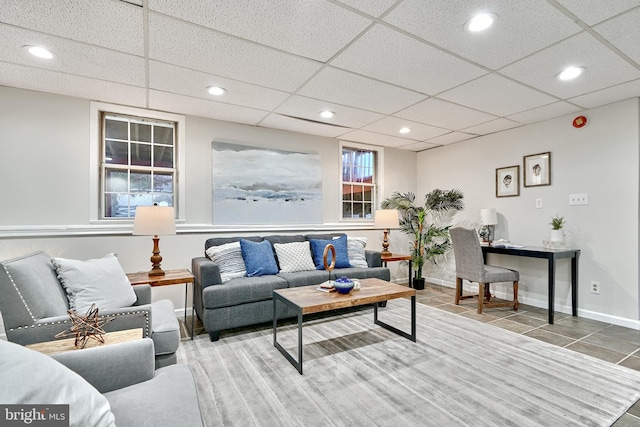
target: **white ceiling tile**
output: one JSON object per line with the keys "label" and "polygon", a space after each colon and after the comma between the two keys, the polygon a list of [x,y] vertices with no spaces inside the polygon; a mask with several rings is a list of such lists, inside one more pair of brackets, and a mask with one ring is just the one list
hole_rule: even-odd
{"label": "white ceiling tile", "polygon": [[478,135],[461,132],[452,132],[447,134],[430,139],[428,142],[434,144],[441,145],[445,145],[462,141],[470,139],[477,137]]}
{"label": "white ceiling tile", "polygon": [[149,20],[149,31],[150,35],[149,50],[150,58],[205,72],[280,90],[293,91],[317,71],[321,65],[316,62],[280,52],[194,25],[150,13]]}
{"label": "white ceiling tile", "polygon": [[339,136],[341,140],[365,143],[382,146],[391,147],[398,147],[415,143],[415,140],[408,139],[362,130],[355,130]]}
{"label": "white ceiling tile", "polygon": [[369,76],[428,94],[433,95],[463,83],[487,73],[485,70],[444,52],[414,38],[381,25],[376,25],[332,61],[331,65]]}
{"label": "white ceiling tile", "polygon": [[538,122],[572,113],[574,113],[582,110],[581,108],[563,101],[562,101],[536,108],[509,116],[506,118],[519,122],[528,124]]}
{"label": "white ceiling tile", "polygon": [[467,128],[463,129],[463,131],[468,133],[480,135],[486,135],[497,132],[517,127],[524,126],[522,124],[514,121],[503,118],[500,118],[493,121],[477,125]]}
{"label": "white ceiling tile", "polygon": [[277,114],[269,114],[266,118],[259,123],[260,126],[285,130],[328,137],[337,137],[350,130],[347,128],[316,123],[284,116]]}
{"label": "white ceiling tile", "polygon": [[[471,0],[426,1],[420,0],[406,0],[385,17],[384,20],[445,49],[456,53],[494,70],[535,52],[580,31],[580,27],[544,0],[515,1],[511,0],[493,0],[489,3]],[[465,23],[476,14],[481,12],[489,12],[497,14],[498,18],[490,30],[477,34],[470,34],[464,30]]]}
{"label": "white ceiling tile", "polygon": [[[60,72],[143,87],[145,83],[145,63],[142,57],[132,55],[59,37],[7,25],[0,25],[0,40],[4,41],[0,45],[0,61],[4,61],[27,66],[32,66]],[[45,47],[54,53],[54,58],[47,60],[35,57],[21,47],[25,45],[33,45]]]}
{"label": "white ceiling tile", "polygon": [[[359,128],[384,117],[384,115],[368,111],[347,107],[336,103],[299,96],[292,96],[276,109],[277,113],[330,123],[330,124],[356,128]],[[334,118],[326,119],[319,116],[319,113],[325,110],[333,111],[335,114]]]}
{"label": "white ceiling tile", "polygon": [[612,87],[572,98],[567,101],[569,101],[585,108],[595,108],[599,106],[608,104],[630,98],[635,97],[640,97],[640,79],[634,81]]}
{"label": "white ceiling tile", "polygon": [[[610,20],[595,27],[595,30],[600,34],[608,41],[638,64],[640,64],[640,8]],[[615,67],[612,63],[611,69]]]}
{"label": "white ceiling tile", "polygon": [[[421,141],[435,137],[449,132],[449,130],[436,127],[415,122],[404,119],[389,116],[366,126],[362,129],[365,130],[375,132],[397,137]],[[406,134],[401,134],[397,131],[403,127],[408,127],[412,131]]]}
{"label": "white ceiling tile", "polygon": [[0,9],[0,22],[15,25],[42,32],[142,56],[144,52],[143,21],[143,12],[141,7],[118,1],[41,0],[3,0]]}
{"label": "white ceiling tile", "polygon": [[149,93],[149,108],[153,109],[166,111],[232,122],[255,125],[267,114],[267,112],[259,110],[196,98],[152,90]]}
{"label": "white ceiling tile", "polygon": [[390,114],[406,107],[425,98],[425,96],[415,92],[400,88],[330,67],[326,67],[310,80],[298,93],[305,96],[329,101],[358,108],[386,114]]}
{"label": "white ceiling tile", "polygon": [[555,0],[588,25],[593,25],[621,13],[640,5],[640,0],[617,0],[613,1],[593,0]]}
{"label": "white ceiling tile", "polygon": [[557,99],[509,80],[500,76],[491,74],[465,84],[439,95],[443,99],[500,116],[506,116],[557,101]]}
{"label": "white ceiling tile", "polygon": [[373,21],[327,1],[309,0],[247,0],[241,1],[213,0],[205,2],[199,1],[150,0],[151,9],[236,36],[312,59],[325,62],[352,40]]}
{"label": "white ceiling tile", "polygon": [[411,144],[400,147],[401,149],[405,150],[418,152],[442,146],[438,144],[434,144],[426,142],[417,142]]}
{"label": "white ceiling tile", "polygon": [[379,17],[393,5],[398,0],[369,0],[365,1],[359,0],[338,0],[339,2],[354,8],[375,17]]}
{"label": "white ceiling tile", "polygon": [[[640,78],[640,70],[634,67],[615,54],[591,35],[585,32],[571,38],[502,69],[501,73],[560,98],[565,99],[575,96],[581,93],[589,92],[635,79]],[[569,66],[576,66],[585,68],[585,72],[576,79],[569,81],[562,81],[557,78],[557,74]],[[612,69],[617,70],[613,74]]]}
{"label": "white ceiling tile", "polygon": [[[286,99],[290,94],[230,79],[155,61],[149,61],[150,88],[223,103],[249,107],[270,111]],[[215,97],[206,91],[209,86],[219,86],[224,88],[228,91],[222,96]]]}
{"label": "white ceiling tile", "polygon": [[395,116],[448,129],[457,130],[496,119],[496,116],[431,97],[393,115]]}
{"label": "white ceiling tile", "polygon": [[139,107],[145,107],[145,88],[110,82],[47,70],[20,65],[0,62],[0,76],[2,76],[2,85],[75,97],[106,102],[119,103]]}

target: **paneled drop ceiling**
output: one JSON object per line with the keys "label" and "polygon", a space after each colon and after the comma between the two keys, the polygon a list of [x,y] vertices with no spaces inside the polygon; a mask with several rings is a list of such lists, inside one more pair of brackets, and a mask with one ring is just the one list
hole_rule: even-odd
{"label": "paneled drop ceiling", "polygon": [[[154,109],[416,151],[428,149],[580,111],[640,95],[640,0],[206,0],[0,0],[0,85],[61,94],[119,104]],[[483,33],[468,33],[464,23],[481,11],[498,15],[494,25]],[[568,65],[583,67],[586,71],[574,81],[561,82],[556,75]],[[55,54],[51,61],[32,57],[22,47],[26,45],[45,46]],[[227,93],[216,98],[206,91],[211,86],[224,87]],[[318,114],[325,109],[335,112],[334,118],[324,119]],[[399,128],[408,127],[412,132],[400,135]]]}

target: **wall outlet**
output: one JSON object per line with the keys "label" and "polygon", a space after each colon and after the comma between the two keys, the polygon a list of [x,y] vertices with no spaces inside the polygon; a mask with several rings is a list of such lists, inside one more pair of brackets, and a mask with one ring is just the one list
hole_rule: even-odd
{"label": "wall outlet", "polygon": [[590,292],[594,294],[600,294],[600,283],[601,282],[591,281],[591,287]]}
{"label": "wall outlet", "polygon": [[535,201],[535,206],[537,209],[541,209],[543,207],[543,203],[541,198],[537,198]]}
{"label": "wall outlet", "polygon": [[583,193],[581,194],[570,194],[569,199],[569,205],[587,205],[589,204],[588,193]]}

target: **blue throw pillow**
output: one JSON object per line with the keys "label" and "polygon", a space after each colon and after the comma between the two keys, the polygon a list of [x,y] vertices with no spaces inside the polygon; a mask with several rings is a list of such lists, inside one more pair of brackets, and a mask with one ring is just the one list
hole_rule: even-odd
{"label": "blue throw pillow", "polygon": [[247,277],[277,274],[279,270],[276,263],[271,243],[266,240],[260,242],[256,242],[244,239],[240,239],[241,253],[246,266]]}
{"label": "blue throw pillow", "polygon": [[[349,268],[350,264],[348,256],[347,241],[347,236],[343,234],[340,238],[329,240],[310,239],[314,262],[317,270],[324,270],[323,256],[325,247],[329,244],[333,245],[336,251],[336,259],[335,268]],[[328,265],[330,265],[332,260],[332,254],[330,250],[328,253],[327,260]]]}

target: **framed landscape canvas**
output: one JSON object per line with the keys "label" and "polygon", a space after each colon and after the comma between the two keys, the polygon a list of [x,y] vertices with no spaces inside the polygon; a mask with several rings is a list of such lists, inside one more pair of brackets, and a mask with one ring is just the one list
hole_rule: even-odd
{"label": "framed landscape canvas", "polygon": [[508,197],[519,196],[519,165],[510,166],[496,169],[496,197]]}
{"label": "framed landscape canvas", "polygon": [[550,165],[550,152],[546,152],[525,156],[523,157],[524,177],[524,186],[526,187],[550,185],[551,181],[550,176],[551,172]]}
{"label": "framed landscape canvas", "polygon": [[322,224],[323,217],[321,159],[319,154],[281,150],[231,143],[212,141],[213,201],[213,223],[217,225],[236,224]]}

